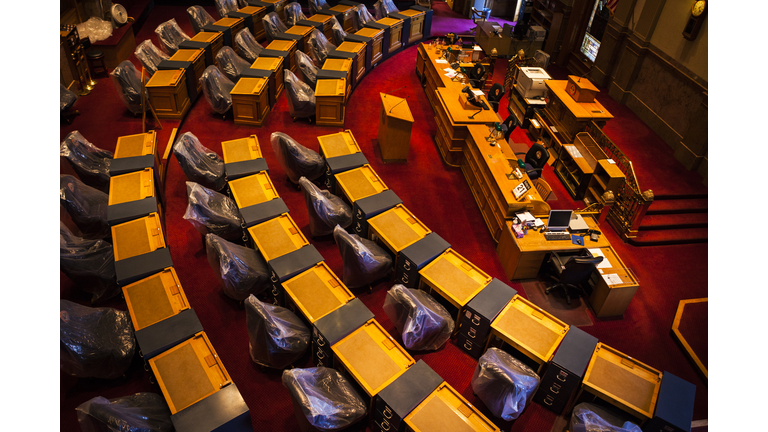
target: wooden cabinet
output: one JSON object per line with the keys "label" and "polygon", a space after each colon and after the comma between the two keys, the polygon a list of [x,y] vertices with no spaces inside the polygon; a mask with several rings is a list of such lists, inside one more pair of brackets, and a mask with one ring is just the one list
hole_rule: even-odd
{"label": "wooden cabinet", "polygon": [[603,261],[593,273],[588,283],[591,288],[591,292],[589,296],[589,303],[597,317],[602,318],[622,315],[632,300],[639,287],[638,281],[632,271],[626,266],[611,246],[599,248],[599,254],[604,257]]}
{"label": "wooden cabinet", "polygon": [[[238,10],[238,12],[248,14],[252,16],[252,26],[250,30],[252,34],[257,41],[261,42],[266,40],[266,34],[263,23],[263,19],[266,14],[266,8],[262,6],[247,6]],[[233,33],[233,37],[235,36]]]}
{"label": "wooden cabinet", "polygon": [[352,6],[340,4],[329,9],[331,10],[329,11],[340,12],[343,14],[343,18],[340,23],[344,31],[348,33],[353,32],[354,28],[353,29],[354,25],[353,21],[355,13],[355,8]]}
{"label": "wooden cabinet", "polygon": [[323,261],[306,271],[282,283],[286,293],[286,308],[304,317],[307,322],[311,324],[355,298],[355,297],[326,263]]}
{"label": "wooden cabinet", "polygon": [[623,186],[625,182],[625,176],[622,171],[618,168],[614,162],[608,159],[602,159],[597,161],[594,174],[587,189],[584,199],[587,204],[602,202],[602,195],[607,191],[612,191],[616,195]]}
{"label": "wooden cabinet", "polygon": [[[539,25],[543,27],[547,30],[547,34],[543,48],[546,53],[550,54],[551,58],[555,58],[560,49],[565,31],[565,26],[563,22],[563,5],[557,0],[533,0],[532,11],[531,18]],[[534,53],[526,53],[530,56]]]}
{"label": "wooden cabinet", "polygon": [[[200,32],[190,38],[190,41],[208,44],[206,50],[209,51],[206,55],[206,66],[209,66],[213,64],[218,65],[217,56],[218,53],[223,46],[223,37],[222,33],[216,32]],[[210,63],[208,59],[210,55]]]}
{"label": "wooden cabinet", "polygon": [[419,11],[411,9],[399,12],[401,14],[410,17],[410,27],[409,34],[407,37],[407,44],[409,45],[421,40],[424,38],[425,12]]}
{"label": "wooden cabinet", "polygon": [[156,114],[160,118],[166,118],[181,119],[185,116],[191,105],[187,89],[184,69],[178,69],[176,70],[159,70],[155,72],[146,85],[149,100]]}
{"label": "wooden cabinet", "polygon": [[302,72],[297,72],[298,68],[296,62],[296,58],[295,53],[297,49],[297,42],[293,40],[274,40],[264,48],[266,49],[287,52],[289,53],[289,61],[287,66],[292,72],[300,77]]}
{"label": "wooden cabinet", "polygon": [[375,66],[383,57],[383,44],[384,30],[365,27],[354,34],[358,35],[368,37],[373,39],[369,42],[372,46],[371,48],[371,52],[370,67]]}
{"label": "wooden cabinet", "polygon": [[261,126],[270,110],[268,98],[268,78],[258,78],[242,77],[235,85],[231,92],[233,114],[235,123],[256,126]]}
{"label": "wooden cabinet", "polygon": [[345,79],[322,79],[317,81],[315,93],[316,101],[316,124],[323,126],[338,126],[343,127],[345,115],[345,94],[347,85]]}
{"label": "wooden cabinet", "polygon": [[[598,193],[600,189],[600,181],[605,182],[605,186],[619,184],[621,177],[612,182],[610,175],[604,169],[609,169],[612,175],[617,175],[617,171],[606,165],[601,168],[602,176],[602,181],[594,180],[594,175],[598,166],[598,162],[608,158],[603,151],[589,134],[585,132],[580,132],[576,136],[573,144],[563,144],[554,167],[555,172],[573,198],[579,200],[584,199],[587,194],[588,187],[593,186]],[[591,194],[591,199],[595,199]]]}
{"label": "wooden cabinet", "polygon": [[350,42],[343,42],[337,47],[337,51],[342,52],[351,53],[355,55],[353,62],[356,68],[355,75],[356,82],[358,84],[366,72],[366,43]]}
{"label": "wooden cabinet", "polygon": [[563,135],[565,139],[563,142],[573,142],[577,133],[586,130],[590,123],[594,121],[601,129],[613,116],[596,100],[589,102],[577,102],[566,90],[568,80],[545,80],[548,92],[548,101],[545,109],[545,113],[549,119]]}
{"label": "wooden cabinet", "polygon": [[268,70],[274,72],[270,76],[270,87],[274,89],[274,99],[280,96],[284,86],[283,63],[283,57],[263,57],[259,56],[251,66],[250,69]]}
{"label": "wooden cabinet", "polygon": [[184,49],[179,49],[168,59],[171,61],[191,62],[193,66],[191,71],[194,75],[193,79],[197,84],[197,91],[198,93],[202,91],[202,84],[199,82],[206,67],[205,57],[203,49],[196,50]]}
{"label": "wooden cabinet", "polygon": [[413,410],[410,414],[405,417],[408,432],[447,431],[482,432],[500,432],[499,428],[478,409],[471,404],[446,382],[443,382]]}
{"label": "wooden cabinet", "polygon": [[70,88],[73,83],[76,83],[79,89],[84,95],[91,91],[87,89],[91,80],[90,73],[85,56],[85,51],[82,46],[77,30],[75,26],[71,26],[61,30],[60,35],[60,67],[62,83],[65,87]]}
{"label": "wooden cabinet", "polygon": [[[474,124],[490,125],[501,121],[497,113],[492,110],[476,109],[465,109],[460,102],[461,85],[452,85],[451,87],[437,88],[437,103],[434,107],[438,129],[435,138],[438,148],[446,163],[452,166],[460,166],[463,159],[463,151],[466,139],[469,134],[467,127]],[[484,96],[478,97],[490,106]]]}
{"label": "wooden cabinet", "polygon": [[402,39],[403,21],[399,19],[389,18],[383,18],[375,22],[390,27],[390,35],[389,44],[386,48],[387,57],[391,55],[402,47]]}
{"label": "wooden cabinet", "polygon": [[321,69],[324,70],[337,71],[341,71],[346,73],[346,78],[344,78],[346,83],[346,90],[345,95],[347,98],[351,94],[352,86],[351,88],[352,78],[352,70],[353,60],[349,59],[327,58]]}
{"label": "wooden cabinet", "polygon": [[327,15],[318,13],[307,18],[308,21],[322,24],[322,31],[324,35],[331,44],[334,39],[332,30],[333,22],[333,15]]}

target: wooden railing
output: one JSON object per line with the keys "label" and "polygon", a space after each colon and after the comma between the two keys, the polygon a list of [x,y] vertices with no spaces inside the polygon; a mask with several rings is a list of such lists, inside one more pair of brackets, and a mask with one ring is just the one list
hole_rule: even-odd
{"label": "wooden railing", "polygon": [[[642,193],[632,163],[607,135],[592,121],[586,130],[603,150],[609,158],[613,160],[618,168],[624,173],[626,180],[620,190],[615,191],[611,203],[611,197],[604,197],[600,207],[601,219],[606,218],[613,227],[622,237],[625,241],[630,238],[637,237],[639,226],[654,198],[653,192],[648,190]],[[608,211],[604,211],[604,207],[608,207]]]}

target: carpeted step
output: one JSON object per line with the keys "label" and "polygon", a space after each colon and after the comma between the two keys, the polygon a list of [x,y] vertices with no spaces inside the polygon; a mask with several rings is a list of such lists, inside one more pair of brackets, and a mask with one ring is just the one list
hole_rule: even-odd
{"label": "carpeted step", "polygon": [[683,213],[706,213],[708,208],[708,199],[699,197],[687,199],[663,199],[659,200],[658,197],[655,197],[646,214],[649,215],[653,215]]}
{"label": "carpeted step", "polygon": [[708,225],[708,213],[675,213],[673,214],[646,214],[643,219],[639,230],[643,231],[654,230],[663,230],[685,228],[706,228]]}
{"label": "carpeted step", "polygon": [[651,246],[679,244],[708,243],[708,228],[684,228],[675,230],[663,230],[641,231],[637,237],[627,241],[634,246]]}

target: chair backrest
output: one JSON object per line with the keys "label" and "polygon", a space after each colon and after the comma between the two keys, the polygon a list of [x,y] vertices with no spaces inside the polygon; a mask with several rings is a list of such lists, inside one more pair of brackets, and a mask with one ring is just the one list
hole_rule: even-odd
{"label": "chair backrest", "polygon": [[311,13],[314,14],[318,13],[321,9],[325,9],[329,8],[329,7],[328,3],[324,0],[309,0],[309,8]]}
{"label": "chair backrest", "polygon": [[220,18],[225,18],[229,12],[235,12],[239,9],[238,4],[236,0],[215,0],[216,8]]}
{"label": "chair backrest", "polygon": [[539,177],[535,182],[537,192],[538,192],[542,199],[542,200],[546,201],[552,192],[552,188],[543,178]]}
{"label": "chair backrest", "polygon": [[219,51],[216,56],[219,68],[229,80],[236,82],[239,78],[243,70],[248,69],[251,64],[242,58],[230,47],[224,46]]}
{"label": "chair backrest", "polygon": [[507,142],[509,142],[509,138],[512,132],[518,125],[519,124],[517,118],[512,114],[511,114],[504,120],[503,124],[507,126],[507,130],[504,137]]}
{"label": "chair backrest", "polygon": [[158,37],[161,47],[167,54],[172,55],[178,50],[178,45],[182,42],[190,39],[190,37],[184,33],[178,25],[174,18],[160,24],[155,30],[155,32]]}
{"label": "chair backrest", "polygon": [[332,25],[332,31],[334,42],[337,46],[344,42],[347,36],[347,34],[339,23],[335,16],[331,18]]}
{"label": "chair backrest", "polygon": [[573,256],[564,264],[565,268],[562,272],[559,279],[560,283],[577,285],[586,282],[590,277],[594,270],[596,265],[602,262],[603,258],[602,256],[589,258]]}
{"label": "chair backrest", "polygon": [[221,72],[218,67],[214,65],[210,65],[204,71],[200,79],[202,84],[204,97],[214,111],[220,114],[225,114],[231,107],[232,103],[230,91],[234,88],[234,83],[228,79]]}
{"label": "chair backrest", "polygon": [[297,2],[291,2],[286,5],[284,11],[286,19],[286,25],[291,27],[297,24],[298,22],[307,18],[304,14],[299,3]]}
{"label": "chair backrest", "polygon": [[487,99],[492,102],[496,102],[500,101],[504,94],[504,87],[498,83],[494,83],[489,91]]}
{"label": "chair backrest", "polygon": [[480,62],[476,62],[473,66],[471,70],[469,72],[469,78],[472,80],[478,80],[482,79],[485,74],[486,70],[484,65]]}
{"label": "chair backrest", "polygon": [[355,31],[358,31],[362,29],[366,23],[376,20],[370,13],[367,8],[363,3],[355,7],[355,20],[353,20],[355,25]]}
{"label": "chair backrest", "polygon": [[306,83],[311,89],[316,89],[317,74],[318,68],[314,64],[311,58],[306,54],[302,51],[296,49],[295,55],[295,59],[297,65],[301,71]]}
{"label": "chair backrest", "polygon": [[277,33],[285,32],[287,28],[276,12],[271,12],[267,14],[262,18],[264,27],[267,37],[270,41],[274,39]]}
{"label": "chair backrest", "polygon": [[195,33],[200,32],[205,25],[211,24],[215,22],[215,21],[202,6],[194,5],[188,8],[187,12],[190,22]]}
{"label": "chair backrest", "polygon": [[327,57],[328,53],[337,47],[330,43],[322,32],[315,28],[310,35],[308,42],[309,46],[306,51],[318,67],[322,67]]}
{"label": "chair backrest", "polygon": [[151,40],[148,39],[138,45],[134,53],[144,67],[149,76],[153,75],[157,70],[159,64],[162,60],[166,60],[170,57],[153,44]]}
{"label": "chair backrest", "polygon": [[257,59],[264,47],[258,43],[248,28],[244,28],[235,35],[234,39],[236,47],[246,61],[252,64]]}
{"label": "chair backrest", "polygon": [[546,164],[549,159],[549,154],[546,148],[542,145],[536,142],[531,147],[526,154],[525,159],[525,163],[531,165],[535,169],[542,168]]}

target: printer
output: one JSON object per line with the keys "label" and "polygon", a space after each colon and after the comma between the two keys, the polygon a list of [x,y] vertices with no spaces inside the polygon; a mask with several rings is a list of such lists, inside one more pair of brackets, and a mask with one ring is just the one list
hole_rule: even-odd
{"label": "printer", "polygon": [[545,96],[547,90],[546,89],[545,81],[551,79],[551,78],[543,68],[537,67],[521,67],[519,72],[516,86],[517,90],[523,98],[533,98]]}
{"label": "printer", "polygon": [[530,26],[527,32],[527,39],[531,41],[544,41],[546,37],[546,30],[543,26],[534,25]]}

